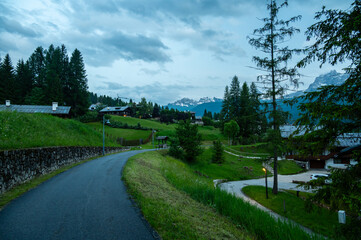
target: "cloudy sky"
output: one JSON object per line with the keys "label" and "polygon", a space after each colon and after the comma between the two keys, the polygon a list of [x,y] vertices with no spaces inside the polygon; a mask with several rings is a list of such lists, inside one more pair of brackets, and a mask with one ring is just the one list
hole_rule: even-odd
{"label": "cloudy sky", "polygon": [[[254,65],[251,57],[260,53],[248,44],[247,36],[251,35],[254,29],[262,26],[261,18],[266,16],[266,0],[52,0],[0,0],[0,57],[9,53],[14,65],[21,58],[26,60],[38,45],[46,48],[51,44],[58,46],[65,44],[69,54],[77,47],[84,57],[90,91],[115,97],[120,96],[134,99],[138,102],[142,96],[151,101],[164,104],[186,97],[197,99],[207,96],[223,98],[225,85],[229,85],[232,77],[237,74],[242,84],[245,80],[250,84],[260,73],[249,67]],[[294,25],[301,29],[301,33],[289,41],[289,45],[296,47],[306,46],[304,32],[308,26],[314,23],[314,13],[324,5],[328,8],[347,9],[353,1],[347,0],[289,0],[289,7],[281,10],[280,16],[285,18],[302,14],[302,20]],[[317,63],[299,71],[304,75],[301,80],[304,84],[299,89],[304,89],[319,75],[334,69],[341,71],[342,67],[325,65],[320,69]]]}

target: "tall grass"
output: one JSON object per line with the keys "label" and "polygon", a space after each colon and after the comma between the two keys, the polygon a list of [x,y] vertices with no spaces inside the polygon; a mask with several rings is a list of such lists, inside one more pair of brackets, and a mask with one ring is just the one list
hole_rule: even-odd
{"label": "tall grass", "polygon": [[239,225],[256,235],[260,239],[268,239],[272,240],[277,239],[321,239],[317,236],[311,236],[303,231],[299,227],[287,222],[277,221],[267,213],[266,213],[234,196],[218,189],[214,189],[210,181],[200,177],[193,173],[189,167],[181,164],[173,159],[167,158],[167,160],[163,162],[163,173],[169,182],[178,189],[187,193],[194,199],[215,208],[218,212],[232,219],[234,223]]}

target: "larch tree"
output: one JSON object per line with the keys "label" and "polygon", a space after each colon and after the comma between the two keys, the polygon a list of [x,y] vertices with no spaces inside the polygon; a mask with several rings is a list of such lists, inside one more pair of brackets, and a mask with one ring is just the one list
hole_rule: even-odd
{"label": "larch tree", "polygon": [[288,46],[284,46],[285,41],[291,38],[296,33],[300,30],[289,25],[298,20],[300,20],[301,16],[296,16],[286,20],[279,19],[278,14],[280,9],[287,6],[289,2],[285,1],[279,6],[275,0],[270,0],[269,4],[267,4],[267,8],[269,11],[269,16],[261,19],[264,23],[263,27],[254,30],[252,37],[249,37],[249,43],[258,50],[263,52],[262,56],[254,56],[253,60],[257,66],[256,69],[268,72],[264,75],[257,76],[257,83],[260,83],[264,85],[266,90],[264,97],[271,100],[272,109],[270,115],[272,123],[272,132],[270,132],[272,139],[270,144],[273,146],[274,172],[273,193],[278,194],[278,182],[277,159],[280,153],[280,141],[281,137],[280,132],[280,114],[276,100],[281,97],[289,87],[289,84],[297,88],[299,75],[296,68],[288,68],[287,63],[292,57],[295,52],[300,52],[300,51],[289,49]]}

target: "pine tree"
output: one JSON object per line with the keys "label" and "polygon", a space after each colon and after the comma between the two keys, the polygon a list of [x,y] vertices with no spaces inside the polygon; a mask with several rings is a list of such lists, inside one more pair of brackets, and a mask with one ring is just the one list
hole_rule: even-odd
{"label": "pine tree", "polygon": [[221,119],[221,129],[223,132],[224,124],[229,121],[230,121],[230,100],[229,89],[227,85],[225,88],[224,99],[223,97],[222,107],[220,115]]}
{"label": "pine tree", "polygon": [[72,94],[69,94],[69,99],[65,100],[68,106],[70,105],[72,113],[76,116],[82,115],[86,112],[89,105],[88,98],[88,93],[87,89],[88,89],[87,81],[85,67],[83,62],[83,58],[80,51],[77,49],[75,49],[72,54],[69,65],[69,92]]}
{"label": "pine tree", "polygon": [[251,126],[251,133],[253,134],[260,135],[265,132],[263,132],[261,131],[262,119],[264,115],[265,114],[261,112],[260,108],[261,104],[259,98],[260,94],[259,94],[256,86],[254,82],[253,81],[250,87],[250,101],[252,117]]}
{"label": "pine tree", "polygon": [[46,52],[45,63],[45,87],[44,91],[46,98],[46,104],[50,104],[53,102],[58,102],[61,106],[63,103],[63,85],[60,78],[62,70],[61,50],[59,47],[55,48],[51,44]]}
{"label": "pine tree", "polygon": [[42,47],[37,47],[33,54],[30,57],[28,61],[31,72],[34,78],[34,87],[31,92],[26,101],[29,104],[37,104],[41,105],[46,103],[45,94],[45,62],[44,51]]}
{"label": "pine tree", "polygon": [[265,96],[267,98],[271,98],[272,110],[270,115],[272,122],[273,132],[269,134],[273,137],[272,138],[274,165],[274,176],[273,193],[278,194],[278,185],[277,158],[280,153],[280,138],[281,140],[279,125],[280,127],[280,115],[278,111],[276,99],[283,95],[288,86],[284,81],[289,81],[293,86],[298,87],[298,75],[295,68],[288,69],[287,63],[291,58],[294,52],[301,52],[299,51],[292,50],[287,47],[283,47],[280,45],[293,36],[293,35],[300,30],[289,26],[293,22],[298,20],[302,17],[300,16],[293,17],[288,20],[282,20],[277,17],[280,9],[288,5],[287,0],[278,6],[275,0],[271,0],[267,7],[270,13],[269,17],[263,18],[264,26],[261,28],[254,30],[254,38],[249,38],[249,43],[256,48],[260,50],[268,56],[263,58],[255,55],[252,60],[256,63],[258,69],[269,72],[265,75],[262,75],[257,78],[258,82],[268,86]]}
{"label": "pine tree", "polygon": [[5,78],[3,77],[2,68],[2,60],[0,56],[0,104],[3,104],[5,102],[6,98],[5,93],[6,95],[5,84]]}
{"label": "pine tree", "polygon": [[251,112],[251,109],[250,94],[248,86],[246,82],[243,83],[240,95],[240,110],[238,123],[240,127],[240,135],[244,138],[249,138],[251,134],[251,122],[254,120],[251,115],[255,114]]}
{"label": "pine tree", "polygon": [[25,104],[27,96],[29,96],[32,90],[34,83],[34,78],[30,69],[29,64],[27,61],[25,64],[23,60],[19,60],[19,61],[16,67],[16,81],[15,85],[18,90],[19,99],[18,100],[18,104]]}
{"label": "pine tree", "polygon": [[240,96],[241,92],[240,88],[240,84],[237,76],[234,76],[231,83],[229,91],[229,118],[232,119],[236,120],[239,124],[240,106]]}
{"label": "pine tree", "polygon": [[16,103],[17,99],[16,95],[15,76],[14,69],[12,65],[11,59],[9,55],[10,54],[6,54],[1,66],[1,76],[3,88],[2,92],[2,96],[0,96],[0,97],[3,103],[6,100],[10,100],[15,103]]}

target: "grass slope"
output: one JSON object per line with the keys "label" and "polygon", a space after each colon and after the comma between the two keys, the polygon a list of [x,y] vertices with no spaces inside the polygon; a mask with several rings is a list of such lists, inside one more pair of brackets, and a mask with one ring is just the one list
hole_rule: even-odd
{"label": "grass slope", "polygon": [[[16,149],[38,147],[63,146],[102,146],[102,134],[96,131],[91,127],[77,121],[68,119],[63,119],[49,115],[43,114],[33,114],[13,112],[8,112],[0,112],[0,150]],[[106,146],[119,146],[116,142],[106,138]]]}
{"label": "grass slope", "polygon": [[[162,166],[165,162],[163,157],[156,152],[152,152],[145,155],[144,154],[133,157],[127,163],[123,173],[125,179],[131,193],[137,200],[148,222],[153,226],[163,239],[252,239],[249,234],[242,231],[226,218],[222,216],[213,209],[194,200],[185,193],[177,190],[174,186],[172,186],[162,174]],[[187,168],[184,164],[180,164],[179,168]]]}
{"label": "grass slope", "polygon": [[[151,133],[151,130],[140,130],[128,129],[114,128],[107,126],[105,126],[105,133],[113,137],[120,138],[124,138],[128,140],[145,139],[147,139]],[[99,132],[102,132],[103,127],[102,123],[98,122],[95,122],[91,123],[87,123],[86,125],[90,126],[95,129]]]}
{"label": "grass slope", "polygon": [[[276,195],[272,194],[272,190],[270,187],[268,192],[269,196],[269,199],[266,199],[265,192],[265,187],[261,186],[247,186],[242,189],[244,193],[264,206],[268,208],[281,215],[291,219],[309,228],[318,233],[331,237],[332,232],[338,223],[337,218],[337,214],[326,209],[314,207],[315,209],[309,213],[305,211],[305,200],[299,198],[294,195],[287,192],[280,192]],[[285,201],[286,212],[284,212],[283,201]]]}
{"label": "grass slope", "polygon": [[311,237],[300,229],[287,223],[274,220],[271,216],[264,212],[234,196],[218,189],[214,189],[211,179],[198,176],[187,164],[157,152],[148,152],[137,155],[128,161],[124,169],[124,177],[130,192],[135,198],[149,223],[156,229],[163,239],[267,239],[271,240],[278,239],[320,239],[316,236]]}
{"label": "grass slope", "polygon": [[189,164],[192,169],[210,177],[212,179],[226,179],[232,181],[249,179],[263,177],[264,174],[262,170],[262,162],[255,159],[239,158],[233,155],[228,154],[224,152],[225,159],[224,163],[220,164],[213,163],[211,162],[212,154],[212,149],[205,149],[203,153],[198,157],[196,162]]}
{"label": "grass slope", "polygon": [[282,175],[286,175],[295,174],[305,171],[305,170],[300,167],[297,163],[291,160],[281,160],[277,162],[278,164],[278,173]]}

